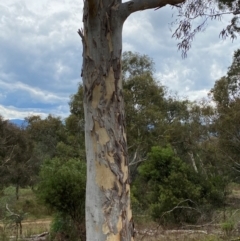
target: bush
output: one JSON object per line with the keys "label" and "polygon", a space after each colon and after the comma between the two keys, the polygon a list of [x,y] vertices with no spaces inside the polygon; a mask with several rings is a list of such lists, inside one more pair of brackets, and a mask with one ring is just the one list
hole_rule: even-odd
{"label": "bush", "polygon": [[80,239],[78,236],[78,231],[75,226],[72,219],[64,214],[60,213],[56,213],[51,224],[50,233],[50,240],[55,241],[68,240],[75,241],[79,241]]}
{"label": "bush", "polygon": [[[219,205],[223,204],[224,198],[224,190],[226,183],[221,182],[218,177],[208,179],[200,173],[196,174],[192,168],[185,163],[178,157],[176,155],[170,146],[165,147],[167,148],[153,147],[148,156],[148,158],[138,169],[139,175],[134,183],[133,194],[134,198],[136,199],[134,208],[135,212],[139,206],[148,211],[154,220],[174,223],[185,222],[195,223],[202,215],[203,211],[202,207],[208,206],[210,208],[217,203]],[[209,212],[209,210],[204,210],[204,212]]]}
{"label": "bush", "polygon": [[38,196],[44,203],[62,216],[70,218],[79,233],[79,236],[84,236],[85,232],[85,197],[86,175],[86,167],[85,163],[78,160],[79,159],[62,160],[58,158],[53,158],[55,159],[45,161],[41,168],[40,175],[40,181],[38,189]]}

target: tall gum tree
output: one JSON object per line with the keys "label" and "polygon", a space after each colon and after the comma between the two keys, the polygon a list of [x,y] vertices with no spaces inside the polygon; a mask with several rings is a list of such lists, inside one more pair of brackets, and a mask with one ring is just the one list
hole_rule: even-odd
{"label": "tall gum tree", "polygon": [[[83,43],[83,65],[82,74],[84,93],[85,136],[87,163],[86,214],[86,221],[87,241],[128,241],[133,240],[134,230],[130,205],[130,190],[128,172],[128,162],[126,133],[121,72],[122,36],[122,32],[123,24],[129,15],[137,11],[148,9],[160,8],[169,5],[176,5],[182,9],[182,6],[186,6],[186,13],[185,17],[189,17],[192,13],[201,14],[200,10],[207,6],[206,0],[188,0],[186,4],[184,0],[134,0],[122,3],[122,0],[84,0],[83,19],[83,29],[78,31]],[[187,50],[195,32],[191,35],[188,22],[180,20],[179,25],[175,33],[175,37],[185,39],[179,47]],[[210,0],[207,3],[215,1]]]}

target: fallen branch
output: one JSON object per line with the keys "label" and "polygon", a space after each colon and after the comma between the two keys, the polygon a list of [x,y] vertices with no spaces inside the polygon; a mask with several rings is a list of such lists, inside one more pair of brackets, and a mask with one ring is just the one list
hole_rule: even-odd
{"label": "fallen branch", "polygon": [[208,234],[208,232],[204,230],[168,230],[164,232],[167,234],[175,234],[173,233],[182,234],[192,234],[197,233]]}

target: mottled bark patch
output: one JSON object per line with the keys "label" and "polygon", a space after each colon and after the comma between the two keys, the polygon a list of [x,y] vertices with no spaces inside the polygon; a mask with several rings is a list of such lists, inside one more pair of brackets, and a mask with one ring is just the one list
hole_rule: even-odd
{"label": "mottled bark patch", "polygon": [[84,1],[84,15],[83,13],[84,30],[82,35],[83,45],[83,70],[85,125],[88,174],[87,178],[86,207],[87,241],[130,241],[132,236],[131,231],[131,220],[130,197],[128,175],[127,149],[126,140],[123,96],[121,74],[122,29],[123,21],[119,9],[120,4],[115,1],[111,3],[106,0],[95,1],[95,0]]}

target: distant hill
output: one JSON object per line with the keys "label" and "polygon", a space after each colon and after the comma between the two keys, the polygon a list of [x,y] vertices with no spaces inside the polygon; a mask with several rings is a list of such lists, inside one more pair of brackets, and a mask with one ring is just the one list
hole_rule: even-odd
{"label": "distant hill", "polygon": [[14,124],[21,127],[23,125],[24,121],[25,120],[19,119],[10,119],[9,121]]}

